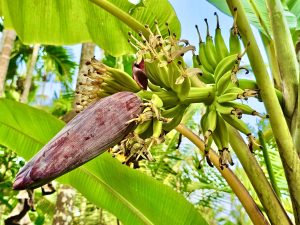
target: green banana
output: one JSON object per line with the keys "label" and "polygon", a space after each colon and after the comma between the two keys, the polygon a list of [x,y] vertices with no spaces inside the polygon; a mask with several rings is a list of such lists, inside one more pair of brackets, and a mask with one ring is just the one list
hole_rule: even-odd
{"label": "green banana", "polygon": [[[145,71],[149,80],[154,84],[158,86],[162,87],[168,90],[170,89],[168,82],[169,81],[166,81],[168,74],[166,70],[165,69],[161,69],[158,65],[159,62],[155,62],[155,61],[153,62],[145,62]],[[157,58],[156,61],[158,60]]]}
{"label": "green banana", "polygon": [[143,133],[150,127],[152,123],[152,119],[145,121],[142,123],[141,123],[135,128],[134,133],[138,134],[139,135]]}
{"label": "green banana", "polygon": [[[172,90],[176,93],[180,101],[184,101],[187,97],[188,96],[191,85],[190,78],[189,80],[188,74],[183,75],[182,73],[185,73],[187,69],[184,69],[181,64],[177,66],[175,62],[173,62],[168,65],[169,69],[169,78],[170,76],[169,83],[170,85]],[[179,76],[185,76],[183,81],[181,84],[177,84],[176,81],[177,80]]]}
{"label": "green banana", "polygon": [[168,131],[169,131],[175,128],[181,121],[185,111],[187,107],[186,105],[181,104],[179,105],[178,105],[173,108],[166,110],[162,111],[162,116],[166,118],[172,118],[172,120],[167,122],[164,122],[163,125],[163,130]]}
{"label": "green banana", "polygon": [[237,16],[237,11],[235,8],[234,15],[234,22],[233,26],[230,31],[229,45],[230,53],[230,54],[241,53],[241,44],[239,38],[239,32],[236,24]]}
{"label": "green banana", "polygon": [[158,108],[164,107],[163,106],[163,102],[160,97],[156,94],[153,94],[151,100],[151,104],[152,102],[154,106]]}
{"label": "green banana", "polygon": [[153,132],[152,137],[157,138],[159,138],[162,132],[162,130],[163,122],[159,120],[155,119],[153,122]]}
{"label": "green banana", "polygon": [[231,75],[233,72],[229,70],[229,71],[225,73],[221,78],[216,81],[216,87],[217,95],[221,95],[226,89],[230,83],[231,81]]}
{"label": "green banana", "polygon": [[229,52],[226,45],[222,35],[219,23],[219,18],[216,12],[213,14],[216,16],[217,20],[217,25],[215,31],[215,39],[214,37],[215,46],[217,54],[217,58],[219,62],[220,61],[224,58],[229,55]]}
{"label": "green banana", "polygon": [[248,124],[245,124],[242,120],[237,118],[237,117],[232,115],[228,115],[222,114],[222,117],[227,123],[248,136],[249,135],[251,135],[251,132],[247,125]]}
{"label": "green banana", "polygon": [[229,87],[225,90],[223,94],[231,93],[235,93],[241,95],[243,95],[244,91],[244,89],[238,87],[232,86],[230,87]]}
{"label": "green banana", "polygon": [[222,59],[218,64],[216,68],[214,73],[215,81],[216,83],[222,76],[223,75],[230,70],[231,71],[234,67],[238,60],[238,54],[232,54]]}
{"label": "green banana", "polygon": [[217,113],[215,109],[216,108],[209,107],[208,110],[207,115],[204,119],[203,124],[203,130],[204,128],[203,132],[205,132],[204,136],[208,136],[207,132],[211,133],[215,130],[217,122]]}
{"label": "green banana", "polygon": [[125,72],[121,70],[114,68],[113,68],[106,66],[107,72],[111,73],[111,76],[117,81],[122,82],[119,84],[132,88],[133,91],[136,92],[140,90],[142,90],[141,89],[131,76],[129,75]]}
{"label": "green banana", "polygon": [[195,25],[198,35],[199,39],[199,58],[200,62],[205,68],[205,69],[211,73],[214,73],[214,69],[210,64],[207,58],[205,51],[205,45],[206,45],[202,40],[199,30],[197,25]]}
{"label": "green banana", "polygon": [[235,33],[234,28],[232,28],[230,32],[229,45],[230,50],[230,54],[234,54],[242,52],[241,51],[241,45],[238,34]]}
{"label": "green banana", "polygon": [[214,76],[213,74],[206,70],[202,64],[200,63],[199,56],[197,55],[193,55],[193,67],[198,68],[200,68],[202,72],[203,73],[200,73],[199,79],[203,82],[207,84],[215,83]]}
{"label": "green banana", "polygon": [[212,137],[214,142],[216,145],[218,149],[218,150],[222,150],[222,144],[219,136],[216,132],[216,131],[212,133]]}
{"label": "green banana", "polygon": [[155,91],[158,92],[162,91],[162,88],[156,85],[149,81],[148,82],[148,87],[149,87],[151,91]]}
{"label": "green banana", "polygon": [[203,65],[200,65],[199,67],[202,71],[202,75],[201,73],[199,79],[205,83],[208,84],[215,83],[214,75],[205,69]]}
{"label": "green banana", "polygon": [[226,123],[222,117],[222,116],[218,114],[217,123],[217,127],[215,131],[216,133],[219,137],[221,142],[222,148],[222,149],[227,148],[229,148],[229,135]]}
{"label": "green banana", "polygon": [[243,96],[241,95],[233,92],[231,93],[227,93],[217,97],[217,102],[220,103],[224,103],[238,99],[239,99]]}
{"label": "green banana", "polygon": [[205,157],[207,162],[210,167],[214,167],[210,159],[209,152],[210,149],[213,141],[213,139],[211,135],[208,137],[207,144],[205,144],[205,150],[204,148]]}
{"label": "green banana", "polygon": [[139,137],[145,140],[146,138],[150,138],[153,134],[153,120],[150,120],[151,123],[150,124],[147,128],[143,133],[139,134]]}
{"label": "green banana", "polygon": [[236,111],[235,108],[229,106],[225,106],[221,104],[217,103],[216,104],[216,111],[221,114],[232,115],[236,115]]}
{"label": "green banana", "polygon": [[206,40],[205,49],[205,54],[208,60],[208,61],[213,68],[215,68],[216,67],[218,62],[217,59],[217,53],[211,36],[210,36],[208,23],[206,17],[204,20],[206,24],[207,30]]}
{"label": "green banana", "polygon": [[264,119],[265,118],[269,117],[266,114],[265,116],[259,113],[248,105],[247,104],[243,104],[238,102],[227,102],[225,103],[224,104],[224,105],[233,107],[233,108],[241,110],[243,114],[245,114],[257,116]]}

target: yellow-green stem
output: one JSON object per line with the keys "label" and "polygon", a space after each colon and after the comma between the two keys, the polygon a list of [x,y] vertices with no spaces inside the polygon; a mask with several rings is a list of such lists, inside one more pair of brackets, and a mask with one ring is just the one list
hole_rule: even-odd
{"label": "yellow-green stem", "polygon": [[277,185],[277,184],[273,170],[272,164],[270,159],[266,143],[265,141],[263,132],[260,129],[258,133],[260,144],[262,148],[264,159],[266,166],[270,181],[273,188],[275,192],[279,199],[280,201],[281,195],[280,191],[279,189]]}
{"label": "yellow-green stem", "polygon": [[297,59],[292,38],[287,21],[286,20],[284,10],[280,0],[267,0],[266,2],[268,6],[271,24],[271,27],[273,31],[274,43],[278,63],[282,80],[283,91],[284,101],[284,112],[287,119],[292,119],[294,111],[296,106],[298,89],[299,77],[299,72]]}
{"label": "yellow-green stem", "polygon": [[267,56],[268,56],[269,66],[271,70],[273,80],[275,88],[278,90],[282,91],[282,86],[281,88],[282,82],[280,75],[279,67],[278,63],[273,39],[269,39],[265,34],[261,33],[260,33],[264,46],[266,50]]}
{"label": "yellow-green stem", "polygon": [[287,225],[292,224],[289,218],[281,204],[275,193],[260,167],[258,163],[241,136],[238,131],[230,126],[228,126],[229,137],[230,139],[230,144],[236,154],[244,169],[264,208],[269,219],[271,224],[278,225]]}
{"label": "yellow-green stem", "polygon": [[273,86],[269,76],[261,54],[243,7],[240,0],[226,0],[229,7],[232,13],[236,7],[238,9],[238,16],[237,23],[244,45],[250,44],[247,50],[247,54],[252,68],[255,75],[258,87],[259,87],[261,96],[267,111],[270,117],[270,122],[280,155],[284,168],[288,184],[294,211],[295,219],[296,223],[300,224],[300,161],[291,135],[283,113],[278,100]]}
{"label": "yellow-green stem", "polygon": [[[254,225],[264,225],[269,224],[268,220],[264,216],[252,198],[247,190],[234,173],[228,168],[221,169],[219,165],[219,156],[210,148],[210,157],[211,161],[219,171],[225,179],[244,207]],[[203,140],[197,135],[190,130],[185,126],[185,125],[181,124],[176,127],[176,130],[189,139],[193,143],[204,153],[205,146]]]}
{"label": "yellow-green stem", "polygon": [[213,87],[212,86],[210,87],[191,87],[187,98],[185,99],[183,103],[187,104],[196,103],[200,103],[211,104],[213,101],[215,97],[215,91]]}
{"label": "yellow-green stem", "polygon": [[110,13],[114,16],[119,19],[126,24],[136,32],[142,32],[145,37],[148,38],[150,34],[149,33],[143,24],[142,24],[137,20],[124,11],[117,7],[109,1],[105,0],[89,0],[92,2],[105,10]]}

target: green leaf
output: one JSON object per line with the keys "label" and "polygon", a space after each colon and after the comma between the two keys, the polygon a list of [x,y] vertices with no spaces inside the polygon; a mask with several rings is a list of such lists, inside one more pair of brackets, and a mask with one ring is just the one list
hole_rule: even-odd
{"label": "green leaf", "polygon": [[103,154],[77,170],[70,173],[66,181],[82,193],[90,201],[101,207],[113,212],[125,224],[207,224],[196,211],[192,204],[188,203],[182,196],[171,189],[150,177],[136,170],[131,169],[121,164],[115,159],[108,154]]}
{"label": "green leaf", "polygon": [[[266,4],[264,0],[251,0],[253,1],[245,0],[241,0],[242,3],[245,11],[250,23],[260,30],[262,32],[268,37],[272,34],[270,26],[270,21],[268,11]],[[231,16],[231,14],[226,2],[227,1],[211,0],[206,0],[224,13]],[[285,13],[286,18],[290,29],[294,29],[297,25],[297,19],[295,15],[286,10]]]}
{"label": "green leaf", "polygon": [[28,160],[50,140],[64,125],[64,123],[47,113],[41,110],[10,100],[4,99],[0,99],[0,144],[8,147],[16,151],[21,156]]}
{"label": "green leaf", "polygon": [[300,1],[291,0],[287,0],[286,3],[287,6],[289,10],[293,15],[297,17],[297,30],[300,30]]}
{"label": "green leaf", "polygon": [[[125,224],[207,224],[191,203],[190,203],[175,191],[141,172],[124,166],[107,154],[103,154],[86,164],[58,179],[65,183],[70,184],[83,194],[87,198],[98,206],[111,212],[115,215]],[[63,127],[64,123],[41,110],[16,102],[4,99],[0,99],[0,143],[14,150],[21,156],[27,159],[31,157]]]}
{"label": "green leaf", "polygon": [[[3,0],[3,7],[2,9],[5,20],[5,27],[14,28],[24,43],[36,43],[53,45],[72,44],[89,41],[94,42],[111,55],[118,56],[129,53],[133,53],[134,49],[128,44],[128,31],[135,29],[127,26],[120,20],[98,6],[87,0],[78,0],[74,1],[70,0],[41,0],[37,1],[27,0]],[[127,14],[127,18],[133,17],[143,25],[147,24],[154,29],[154,20],[157,19],[164,35],[168,33],[165,22],[169,23],[172,32],[180,36],[180,24],[175,13],[173,8],[167,0],[158,1],[154,0],[141,1],[145,4],[136,5],[124,0],[111,0],[110,2]],[[106,1],[101,1],[104,5]]]}

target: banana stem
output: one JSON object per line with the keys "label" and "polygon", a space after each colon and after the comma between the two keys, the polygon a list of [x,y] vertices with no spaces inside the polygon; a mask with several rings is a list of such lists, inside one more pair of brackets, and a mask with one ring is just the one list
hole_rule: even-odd
{"label": "banana stem", "polygon": [[248,147],[239,133],[235,129],[230,126],[228,126],[230,144],[236,154],[244,169],[264,208],[269,219],[271,224],[278,225],[292,224],[289,218],[271,186],[261,168],[255,158],[253,154],[250,152]]}
{"label": "banana stem", "polygon": [[106,0],[89,0],[98,6],[102,8],[111,14],[119,19],[131,28],[134,29],[135,32],[142,32],[145,37],[148,38],[150,34],[149,33],[143,24],[142,24],[137,20],[124,11],[120,9],[110,2]]}
{"label": "banana stem", "polygon": [[215,96],[215,92],[213,86],[209,87],[191,87],[187,98],[182,102],[186,104],[196,103],[200,103],[211,104],[213,101]]}
{"label": "banana stem", "polygon": [[174,106],[179,103],[179,100],[177,96],[174,92],[170,91],[163,91],[155,92],[142,90],[138,92],[137,91],[136,95],[143,99],[151,100],[153,94],[154,94],[158,95],[163,102],[163,104],[165,107],[169,107]]}
{"label": "banana stem", "polygon": [[297,59],[292,38],[287,21],[286,20],[284,10],[280,0],[268,0],[266,1],[269,11],[271,25],[272,31],[273,29],[274,44],[277,56],[277,59],[281,74],[283,89],[284,87],[284,99],[285,103],[284,112],[287,119],[291,119],[293,115],[296,106],[299,81],[299,71]]}
{"label": "banana stem", "polygon": [[278,90],[282,91],[282,86],[281,88],[282,81],[280,75],[279,67],[276,54],[274,43],[274,40],[269,38],[264,34],[260,32],[260,35],[262,39],[266,52],[268,57],[269,65],[271,70],[272,76],[274,83],[275,88]]}
{"label": "banana stem", "polygon": [[273,172],[272,164],[269,157],[268,151],[264,137],[264,135],[262,131],[260,129],[258,133],[260,144],[262,147],[262,148],[264,159],[268,173],[271,184],[276,194],[280,201],[281,195],[281,194],[276,182],[275,176]]}
{"label": "banana stem", "polygon": [[[252,198],[247,190],[234,173],[228,168],[220,169],[219,162],[219,157],[211,148],[210,153],[210,157],[211,161],[219,171],[225,179],[244,207],[254,225],[264,225],[269,224],[268,220],[264,216]],[[185,125],[181,124],[176,127],[176,130],[186,137],[200,149],[204,153],[205,146],[203,140],[197,135],[190,130],[185,126]]]}
{"label": "banana stem", "polygon": [[294,213],[296,224],[300,224],[300,161],[291,135],[283,113],[278,100],[273,86],[269,76],[261,54],[243,7],[240,0],[226,0],[231,11],[233,14],[234,8],[237,8],[238,14],[237,24],[242,37],[243,42],[245,46],[250,43],[247,52],[251,66],[255,75],[258,87],[259,87],[261,96],[267,111],[270,117],[270,122],[284,168],[293,205]]}

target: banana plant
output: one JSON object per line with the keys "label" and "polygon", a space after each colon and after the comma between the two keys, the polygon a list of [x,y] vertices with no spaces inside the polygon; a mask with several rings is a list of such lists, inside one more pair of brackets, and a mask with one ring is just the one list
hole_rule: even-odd
{"label": "banana plant", "polygon": [[[87,1],[78,1],[78,5],[71,5],[75,11],[84,8],[90,8],[93,21],[102,18],[108,11],[114,18],[110,17],[110,26],[119,20],[125,24],[115,26],[122,46],[117,50],[114,45],[105,46],[107,39],[95,35],[93,25],[81,23],[87,18],[83,16],[76,24],[67,28],[67,34],[59,33],[52,36],[33,28],[39,25],[39,20],[30,24],[22,23],[15,13],[22,12],[32,5],[26,0],[21,9],[17,4],[3,3],[3,14],[6,19],[8,27],[13,26],[26,41],[33,41],[32,36],[44,43],[50,39],[59,43],[63,40],[68,43],[92,37],[112,55],[135,52],[137,57],[132,70],[132,76],[121,70],[107,66],[93,58],[86,63],[90,68],[84,77],[76,97],[79,114],[38,153],[21,171],[17,176],[14,187],[18,189],[35,188],[83,164],[102,152],[107,147],[112,147],[111,151],[114,156],[122,157],[125,165],[136,167],[141,159],[153,160],[151,153],[152,146],[163,142],[166,134],[175,128],[197,145],[202,152],[208,165],[218,169],[242,203],[254,224],[288,224],[292,223],[268,180],[252,153],[261,146],[241,117],[246,114],[257,116],[263,120],[269,120],[278,148],[285,172],[293,205],[295,224],[300,223],[300,179],[299,175],[300,163],[298,152],[299,132],[297,107],[299,74],[292,36],[284,12],[282,3],[278,0],[250,1],[250,6],[237,0],[226,0],[227,6],[233,18],[229,41],[223,39],[218,21],[214,39],[211,35],[208,26],[204,41],[199,31],[199,47],[197,53],[195,46],[190,45],[188,41],[180,38],[179,24],[175,16],[165,20],[160,6],[170,7],[166,1],[158,4],[149,1],[141,5],[134,6],[127,3],[92,0],[95,5]],[[252,12],[265,40],[273,44],[271,49],[269,58],[276,62],[269,65],[279,65],[280,70],[273,68],[278,73],[273,76],[281,88],[282,92],[274,88],[252,32],[246,10]],[[235,163],[231,156],[229,145],[233,148],[259,197],[269,221],[263,215],[244,186],[229,168]],[[200,121],[204,141],[180,123],[188,106],[195,103],[204,103],[206,110]],[[64,165],[55,166],[56,155],[51,153],[58,148],[62,155],[68,158],[72,151],[72,143],[67,136],[77,137],[76,129],[79,125],[85,128],[85,135],[75,140],[88,139],[77,142],[75,146],[88,154],[78,154]],[[99,140],[93,139],[95,130],[86,127],[92,121],[108,133],[108,125],[100,119],[117,119],[119,122],[112,125],[118,130],[110,140],[96,135]],[[241,59],[247,53],[256,81],[239,79],[237,75],[246,69],[241,64]],[[258,112],[244,101],[251,97],[258,98],[264,102],[267,112],[266,116]],[[182,55],[188,52],[193,53],[193,68],[188,68]],[[69,30],[81,25],[82,33],[70,37]],[[56,4],[49,8],[40,6],[35,8],[51,11],[48,15],[55,15]],[[62,23],[54,19],[50,24],[55,31]],[[117,110],[121,100],[123,104],[132,105],[125,110]],[[108,30],[105,23],[101,22],[99,28],[104,31]],[[146,17],[155,11],[157,16],[154,20]],[[246,135],[249,144],[245,143],[239,132]],[[44,173],[39,169],[48,165],[52,166]],[[218,155],[211,149],[213,142],[217,148]],[[268,20],[262,20],[266,15],[264,9],[268,10]],[[76,13],[65,17],[69,21]],[[95,160],[89,163],[96,169]],[[33,36],[26,35],[27,30],[32,32]],[[84,179],[78,172],[77,179]],[[118,112],[124,115],[118,116],[112,114]],[[64,152],[60,145],[67,147]],[[13,6],[15,10],[6,10]],[[111,39],[114,35],[106,35]],[[107,115],[101,117],[104,111]],[[112,105],[111,112],[108,105]],[[124,43],[125,36],[128,41]],[[80,187],[81,192],[86,192]]]}

